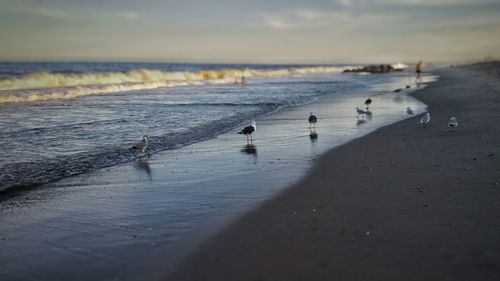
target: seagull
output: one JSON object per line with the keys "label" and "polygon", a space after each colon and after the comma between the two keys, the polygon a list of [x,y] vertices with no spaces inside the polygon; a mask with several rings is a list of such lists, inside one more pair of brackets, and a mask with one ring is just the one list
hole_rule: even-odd
{"label": "seagull", "polygon": [[409,107],[407,107],[406,112],[408,115],[414,115],[414,114],[413,110]]}
{"label": "seagull", "polygon": [[369,97],[365,102],[366,108],[367,109],[368,109],[372,101]]}
{"label": "seagull", "polygon": [[133,146],[132,149],[139,151],[142,153],[147,149],[149,144],[148,143],[148,136],[144,134],[142,142],[140,142]]}
{"label": "seagull", "polygon": [[364,116],[367,112],[361,109],[358,108],[360,107],[356,107],[356,111],[358,115],[357,114],[358,119],[360,114],[361,115],[364,117]]}
{"label": "seagull", "polygon": [[427,125],[430,121],[430,113],[428,112],[426,112],[420,119],[418,123],[424,126],[425,128]]}
{"label": "seagull", "polygon": [[256,131],[256,122],[254,121],[252,121],[250,126],[248,126],[242,129],[238,134],[242,134],[246,135],[247,139],[247,143],[249,141],[248,136],[250,136],[250,144],[252,141],[252,133]]}
{"label": "seagull", "polygon": [[451,127],[457,127],[458,125],[458,123],[455,117],[453,117],[453,116],[449,118],[448,126]]}
{"label": "seagull", "polygon": [[310,129],[313,124],[315,129],[315,125],[317,122],[317,117],[311,112],[309,117],[308,120],[309,124],[310,122]]}

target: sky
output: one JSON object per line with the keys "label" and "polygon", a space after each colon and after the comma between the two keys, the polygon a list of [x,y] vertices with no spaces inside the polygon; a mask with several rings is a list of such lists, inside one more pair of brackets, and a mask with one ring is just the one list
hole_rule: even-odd
{"label": "sky", "polygon": [[275,0],[47,0],[0,0],[0,61],[120,61],[218,63],[376,63],[413,62],[422,59],[427,62],[446,63],[460,63],[482,60],[486,58],[500,59],[500,0]]}

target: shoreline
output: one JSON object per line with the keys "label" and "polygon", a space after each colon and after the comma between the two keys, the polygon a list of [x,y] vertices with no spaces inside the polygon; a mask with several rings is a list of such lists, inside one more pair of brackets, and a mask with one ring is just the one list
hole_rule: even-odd
{"label": "shoreline", "polygon": [[[5,155],[1,168],[5,171],[0,177],[0,197],[26,189],[30,189],[70,177],[84,174],[101,169],[132,162],[143,157],[128,149],[137,141],[126,144],[106,147],[101,147],[89,151],[83,150],[78,153],[62,154],[40,159],[34,158],[29,158],[22,161],[9,160],[12,155]],[[328,94],[323,93],[308,99],[301,99],[297,103],[277,102],[264,102],[258,105],[258,109],[234,116],[213,120],[202,125],[191,128],[187,133],[183,131],[150,136],[149,155],[172,149],[178,149],[196,143],[215,138],[246,124],[247,120],[260,119],[278,112],[283,108],[291,107],[298,107],[312,103]],[[263,85],[259,81],[253,90],[251,85],[243,94],[254,93]],[[345,83],[341,78],[338,82],[335,77],[331,82]],[[225,86],[233,87],[232,83],[226,83]],[[22,155],[15,155],[21,159]],[[302,77],[308,77],[305,73]],[[77,98],[71,101],[77,102]],[[51,102],[62,102],[62,100]],[[314,79],[314,75],[310,78]]]}
{"label": "shoreline", "polygon": [[[498,204],[500,175],[499,151],[500,130],[492,120],[498,120],[500,108],[499,84],[479,66],[479,71],[467,70],[467,67],[441,69],[439,82],[413,94],[427,105],[431,114],[431,125],[424,129],[415,124],[418,118],[407,119],[385,127],[334,149],[323,155],[301,181],[261,205],[206,242],[184,260],[174,272],[166,276],[166,280],[498,280],[500,273],[500,208]],[[446,126],[448,117],[453,115],[458,119],[459,127],[453,130]],[[491,66],[498,73],[499,65]]]}
{"label": "shoreline", "polygon": [[[319,101],[302,106],[285,108],[257,121],[258,132],[254,137],[255,149],[247,149],[245,139],[234,130],[215,138],[178,149],[159,153],[148,158],[57,181],[4,201],[0,210],[0,244],[3,248],[0,258],[3,264],[0,274],[4,278],[22,280],[44,279],[59,280],[86,280],[90,278],[135,280],[139,279],[156,280],[181,257],[209,237],[257,205],[280,193],[293,183],[300,179],[317,158],[332,147],[362,136],[382,126],[407,118],[404,108],[408,105],[419,113],[427,106],[404,94],[396,94],[391,92],[407,78],[395,76],[373,77],[368,80],[377,82],[369,93],[345,91],[336,96],[325,96]],[[371,119],[357,120],[354,108],[364,101],[368,94],[377,98],[371,108],[373,112]],[[312,110],[320,118],[316,130],[319,135],[316,139],[310,139],[307,118]]]}

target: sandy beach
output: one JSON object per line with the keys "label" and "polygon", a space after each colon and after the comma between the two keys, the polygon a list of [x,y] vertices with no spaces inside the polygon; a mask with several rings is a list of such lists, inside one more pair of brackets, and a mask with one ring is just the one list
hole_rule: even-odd
{"label": "sandy beach", "polygon": [[500,281],[500,65],[500,0],[468,0],[200,1],[96,1],[26,0],[1,2],[0,9],[0,227],[0,281],[462,281]]}
{"label": "sandy beach", "polygon": [[[287,107],[257,119],[257,131],[253,137],[253,147],[246,144],[245,136],[237,134],[239,126],[213,138],[176,149],[170,149],[133,161],[33,187],[28,190],[18,189],[2,194],[0,209],[0,280],[161,280],[175,268],[181,259],[205,241],[260,204],[276,196],[301,179],[320,156],[332,148],[364,136],[380,128],[407,118],[406,107],[410,105],[417,114],[425,111],[426,105],[408,95],[408,90],[398,93],[392,92],[409,82],[405,72],[383,75],[342,74],[341,79],[362,80],[368,86],[353,90],[350,83],[342,83],[343,90],[330,92],[304,105]],[[362,106],[367,97],[372,97],[371,116],[357,118],[355,107]],[[311,111],[319,117],[315,137],[312,138],[307,119]],[[310,89],[335,89],[336,81],[319,84],[312,80]],[[250,85],[248,90],[260,89],[264,92],[273,88],[276,84]],[[434,80],[433,74],[429,73],[426,81]]]}
{"label": "sandy beach", "polygon": [[[452,67],[438,71],[441,80],[414,95],[430,107],[431,120],[426,129],[417,125],[418,116],[390,125],[326,153],[301,181],[246,215],[206,242],[188,256],[165,280],[424,280],[498,280],[500,275],[500,126],[497,122],[500,116],[499,63],[488,63],[459,67]],[[449,116],[455,116],[460,124],[457,128],[448,128],[447,124]]]}

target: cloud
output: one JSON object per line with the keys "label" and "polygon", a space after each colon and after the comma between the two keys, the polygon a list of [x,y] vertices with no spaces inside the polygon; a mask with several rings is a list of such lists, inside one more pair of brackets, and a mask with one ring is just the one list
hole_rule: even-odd
{"label": "cloud", "polygon": [[297,30],[316,29],[330,27],[338,29],[340,27],[381,24],[392,23],[396,20],[401,19],[401,16],[396,14],[387,14],[365,13],[343,9],[337,10],[324,10],[302,9],[290,9],[272,13],[261,13],[256,20],[259,23],[253,26],[268,28],[278,30]]}
{"label": "cloud", "polygon": [[372,5],[382,5],[405,6],[469,6],[485,4],[499,4],[499,0],[333,0],[334,3],[340,6],[346,7],[350,6],[371,4]]}
{"label": "cloud", "polygon": [[295,27],[294,24],[293,24],[288,21],[280,19],[269,17],[264,20],[264,24],[271,28],[276,29],[291,29]]}
{"label": "cloud", "polygon": [[121,18],[130,19],[136,19],[140,17],[141,15],[139,13],[127,11],[122,11],[124,12],[119,12],[113,15]]}
{"label": "cloud", "polygon": [[58,19],[85,19],[90,18],[96,19],[100,18],[115,19],[135,20],[141,16],[138,13],[129,11],[122,11],[108,12],[104,11],[94,12],[75,12],[70,10],[66,10],[47,8],[43,7],[33,11],[33,14],[44,17]]}
{"label": "cloud", "polygon": [[346,14],[342,12],[329,12],[305,9],[295,9],[291,10],[287,10],[273,13],[264,13],[260,15],[258,21],[261,22],[261,26],[279,30],[302,29],[324,27],[322,26],[327,26],[331,23],[333,19],[345,18]]}
{"label": "cloud", "polygon": [[355,2],[362,2],[364,1],[348,0],[335,0],[334,3],[341,6],[347,7],[354,3]]}
{"label": "cloud", "polygon": [[61,19],[91,19],[106,18],[132,20],[138,18],[142,15],[134,11],[123,10],[110,11],[102,10],[97,10],[81,9],[74,7],[59,7],[63,5],[58,5],[48,2],[44,4],[32,1],[19,1],[19,3],[8,3],[0,5],[0,12],[10,14],[16,14],[41,17],[46,18],[63,20]]}
{"label": "cloud", "polygon": [[70,12],[58,9],[56,9],[45,7],[41,7],[32,11],[33,14],[44,17],[61,19],[72,18],[76,16],[76,15]]}

